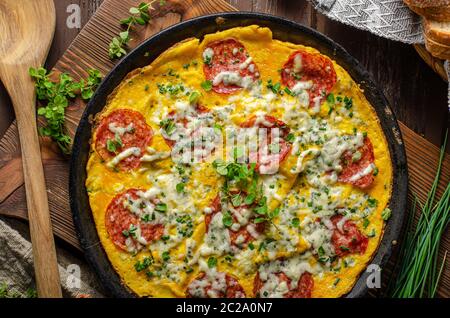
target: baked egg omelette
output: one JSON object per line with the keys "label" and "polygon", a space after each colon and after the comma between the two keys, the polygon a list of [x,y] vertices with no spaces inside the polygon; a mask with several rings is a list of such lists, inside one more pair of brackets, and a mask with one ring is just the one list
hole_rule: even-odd
{"label": "baked egg omelette", "polygon": [[284,298],[339,297],[348,293],[375,253],[383,235],[384,223],[392,213],[388,207],[392,185],[392,167],[388,145],[376,114],[359,87],[345,70],[334,61],[313,48],[273,39],[270,28],[254,25],[230,29],[205,36],[202,41],[195,38],[187,39],[168,49],[147,66],[130,73],[110,96],[102,112],[96,115],[87,170],[86,187],[99,238],[112,265],[128,288],[141,297],[273,297]]}

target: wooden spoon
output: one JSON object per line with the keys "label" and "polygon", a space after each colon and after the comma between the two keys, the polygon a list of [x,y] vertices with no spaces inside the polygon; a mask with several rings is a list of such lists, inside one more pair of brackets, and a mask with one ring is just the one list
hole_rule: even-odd
{"label": "wooden spoon", "polygon": [[0,5],[0,77],[10,96],[13,104],[16,116],[20,138],[24,178],[27,197],[27,203],[38,296],[43,297],[62,297],[55,247],[50,218],[46,188],[37,131],[35,104],[36,100],[34,84],[28,73],[29,68],[43,65],[47,55],[52,41],[55,28],[55,12],[53,0],[1,0]]}

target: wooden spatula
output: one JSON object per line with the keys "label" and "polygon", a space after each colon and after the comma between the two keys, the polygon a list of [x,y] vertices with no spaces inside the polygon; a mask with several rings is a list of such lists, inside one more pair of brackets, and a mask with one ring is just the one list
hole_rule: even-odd
{"label": "wooden spatula", "polygon": [[0,77],[12,100],[17,120],[21,146],[23,169],[27,199],[28,212],[38,295],[42,297],[62,297],[61,291],[54,240],[52,232],[45,181],[37,132],[36,115],[35,105],[36,101],[34,85],[28,73],[29,68],[41,66],[45,60],[52,41],[55,28],[55,12],[53,0],[1,0],[0,7]]}

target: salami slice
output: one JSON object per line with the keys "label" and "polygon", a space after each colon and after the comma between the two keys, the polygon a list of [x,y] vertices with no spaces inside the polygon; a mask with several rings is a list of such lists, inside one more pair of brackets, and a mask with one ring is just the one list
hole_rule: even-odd
{"label": "salami slice", "polygon": [[[176,140],[170,138],[171,135],[177,133],[177,125],[181,125],[182,127],[186,129],[189,123],[190,119],[191,119],[198,115],[208,113],[209,109],[202,105],[197,105],[195,109],[197,114],[194,113],[189,116],[189,118],[185,116],[179,116],[175,111],[171,111],[164,122],[163,120],[160,124],[165,131],[163,134],[163,137],[167,145],[172,148],[176,144]],[[194,132],[191,132],[191,136],[192,134]]]}
{"label": "salami slice", "polygon": [[145,239],[148,242],[159,239],[163,235],[164,227],[162,224],[148,224],[141,222],[137,216],[124,206],[124,201],[130,199],[135,200],[139,198],[137,194],[140,189],[130,189],[115,196],[108,206],[106,211],[105,220],[105,224],[109,237],[117,247],[123,250],[127,250],[126,240],[128,239],[132,240],[133,246],[138,245],[137,238],[133,235],[133,231],[129,229],[140,229],[141,237]]}
{"label": "salami slice", "polygon": [[335,228],[334,228],[331,240],[335,250],[336,255],[341,257],[349,254],[356,253],[363,254],[366,250],[368,243],[368,238],[366,237],[360,232],[355,223],[350,220],[346,220],[342,225],[342,215],[336,215],[331,218],[331,220]]}
{"label": "salami slice", "polygon": [[334,69],[332,61],[328,58],[317,53],[313,53],[302,50],[298,50],[290,55],[287,61],[284,65],[281,72],[282,83],[292,90],[295,90],[295,86],[298,84],[308,91],[309,99],[309,106],[315,106],[320,105],[322,98],[328,95],[335,84],[337,79],[336,73]]}
{"label": "salami slice", "polygon": [[[229,232],[231,244],[235,246],[241,246],[245,245],[249,243],[255,239],[251,234],[247,228],[247,226],[241,226],[238,230],[234,231],[229,227]],[[220,197],[218,194],[211,204],[212,213],[205,215],[205,219],[206,231],[208,231],[211,221],[215,214],[221,211],[221,206]],[[254,230],[259,234],[264,232],[265,227],[265,223],[251,224],[254,218],[250,218],[249,222],[250,226],[254,226]],[[247,205],[242,205],[234,208],[238,213],[244,209],[251,208]],[[234,224],[239,223],[235,215],[231,215]]]}
{"label": "salami slice", "polygon": [[228,274],[214,271],[215,272],[207,274],[203,272],[198,275],[189,285],[187,289],[186,293],[188,297],[199,298],[245,298],[246,296],[244,291],[242,287],[239,283],[235,278]]}
{"label": "salami slice", "polygon": [[360,188],[367,188],[372,184],[374,180],[373,173],[374,155],[372,143],[368,137],[365,137],[363,146],[361,146],[357,151],[359,156],[355,156],[355,153],[347,152],[342,156],[341,162],[343,169],[338,177],[338,181],[351,184]]}
{"label": "salami slice", "polygon": [[[249,153],[249,161],[256,163],[255,170],[262,174],[272,174],[278,172],[279,164],[286,159],[291,149],[291,145],[285,139],[289,133],[290,129],[284,122],[272,116],[267,115],[261,116],[254,115],[240,125],[244,128],[256,127],[268,129],[267,135],[267,139],[262,142],[259,141],[258,150]],[[274,128],[278,128],[280,138],[277,143],[272,144],[272,135],[270,130]]]}
{"label": "salami slice", "polygon": [[213,42],[208,45],[203,52],[204,66],[203,68],[206,79],[213,83],[212,89],[218,93],[229,94],[237,91],[245,87],[259,77],[259,72],[256,65],[252,60],[242,43],[237,40],[232,38]]}
{"label": "salami slice", "polygon": [[140,158],[144,153],[146,148],[150,143],[153,135],[153,131],[151,127],[147,125],[145,119],[142,114],[136,111],[125,109],[119,109],[114,111],[102,119],[97,129],[95,147],[102,160],[109,161],[121,152],[127,149],[136,147],[140,149],[140,156],[131,155],[120,161],[116,167],[122,170],[130,170],[139,167],[140,163]]}
{"label": "salami slice", "polygon": [[[314,286],[314,282],[313,277],[309,272],[304,272],[300,277],[297,285],[295,288],[291,288],[291,284],[292,282],[290,278],[282,272],[280,272],[275,274],[280,282],[286,282],[289,291],[282,296],[285,298],[311,298],[311,294]],[[255,277],[254,284],[254,292],[255,296],[265,297],[270,295],[261,295],[261,289],[263,288],[264,284],[260,277],[258,272]]]}

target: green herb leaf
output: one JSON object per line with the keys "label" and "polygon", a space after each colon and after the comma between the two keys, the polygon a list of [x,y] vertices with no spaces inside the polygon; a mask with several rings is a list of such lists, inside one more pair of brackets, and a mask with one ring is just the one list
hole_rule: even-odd
{"label": "green herb leaf", "polygon": [[101,79],[101,75],[99,71],[95,70],[88,70],[88,77],[86,80],[82,79],[78,82],[75,82],[72,77],[65,73],[60,74],[58,81],[54,82],[50,81],[50,75],[45,68],[40,67],[36,69],[30,67],[29,72],[35,83],[37,98],[42,101],[47,101],[47,105],[38,109],[38,115],[46,117],[46,125],[39,128],[39,133],[44,136],[51,137],[58,145],[65,155],[70,153],[71,139],[66,133],[66,129],[64,125],[65,121],[65,109],[68,105],[70,99],[80,96],[86,100],[90,99]]}
{"label": "green herb leaf", "polygon": [[213,257],[209,257],[207,263],[207,264],[209,268],[213,268],[217,266],[217,258]]}
{"label": "green herb leaf", "polygon": [[281,85],[278,81],[278,83],[273,83],[271,79],[269,79],[267,83],[266,87],[271,90],[274,94],[278,94],[280,91]]}
{"label": "green herb leaf", "polygon": [[179,194],[180,193],[184,192],[185,187],[185,183],[178,183],[176,186],[176,190]]}
{"label": "green herb leaf", "polygon": [[206,91],[210,91],[211,90],[213,85],[212,82],[213,81],[207,80],[201,83],[201,87]]}
{"label": "green herb leaf", "polygon": [[391,209],[387,208],[386,208],[383,210],[381,215],[383,220],[385,221],[389,220],[392,214],[392,213]]}
{"label": "green herb leaf", "polygon": [[116,144],[113,140],[109,139],[107,139],[106,143],[106,147],[109,152],[116,153],[117,149],[116,148]]}
{"label": "green herb leaf", "polygon": [[162,213],[163,213],[167,211],[167,204],[165,203],[158,203],[157,205],[156,203],[155,210]]}
{"label": "green herb leaf", "polygon": [[379,172],[379,171],[378,167],[375,167],[373,171],[373,176],[377,176]]}
{"label": "green herb leaf", "polygon": [[223,225],[228,228],[229,227],[231,227],[233,223],[233,219],[230,212],[228,211],[224,213],[222,219]]}
{"label": "green herb leaf", "polygon": [[363,228],[366,229],[370,223],[370,221],[366,218],[364,218],[363,221]]}
{"label": "green herb leaf", "polygon": [[332,93],[328,94],[327,98],[327,102],[330,104],[334,105],[335,104],[335,100],[334,95],[335,94]]}
{"label": "green herb leaf", "polygon": [[293,133],[289,133],[286,137],[286,141],[292,143],[295,141],[295,135]]}
{"label": "green herb leaf", "polygon": [[161,257],[164,262],[166,262],[170,260],[170,253],[167,251],[166,251],[162,253]]}
{"label": "green herb leaf", "polygon": [[300,225],[300,219],[298,218],[293,218],[291,221],[292,226],[295,227],[299,227]]}
{"label": "green herb leaf", "polygon": [[266,220],[266,218],[262,217],[259,217],[255,218],[253,222],[256,224],[265,222]]}
{"label": "green herb leaf", "polygon": [[160,122],[160,127],[165,131],[167,135],[171,136],[176,129],[175,123],[173,119],[169,118],[170,119],[165,119]]}
{"label": "green herb leaf", "polygon": [[195,91],[194,91],[190,94],[189,99],[189,103],[194,105],[197,104],[200,98],[201,94],[199,92]]}

